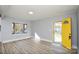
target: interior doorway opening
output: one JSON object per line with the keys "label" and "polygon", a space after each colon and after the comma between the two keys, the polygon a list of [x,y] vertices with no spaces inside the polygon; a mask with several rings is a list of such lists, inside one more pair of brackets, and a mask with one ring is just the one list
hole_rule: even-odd
{"label": "interior doorway opening", "polygon": [[61,45],[62,41],[62,22],[60,21],[56,21],[58,22],[54,22],[54,43],[60,43]]}

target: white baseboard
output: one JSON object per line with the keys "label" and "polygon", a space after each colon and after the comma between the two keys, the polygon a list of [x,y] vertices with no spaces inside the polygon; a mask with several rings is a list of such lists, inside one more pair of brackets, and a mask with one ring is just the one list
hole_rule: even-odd
{"label": "white baseboard", "polygon": [[77,46],[74,45],[71,47],[77,49]]}
{"label": "white baseboard", "polygon": [[[52,44],[52,40],[49,40],[41,38],[40,40],[48,42],[51,42]],[[36,39],[34,37],[31,38]]]}
{"label": "white baseboard", "polygon": [[33,36],[28,36],[30,37],[26,37],[14,39],[11,40],[10,38],[10,40],[2,41],[2,43],[6,43],[16,41],[25,39],[30,38]]}
{"label": "white baseboard", "polygon": [[52,41],[50,40],[45,39],[41,39],[42,41],[46,41],[52,43]]}
{"label": "white baseboard", "polygon": [[[16,41],[25,39],[29,38],[31,38],[35,39],[31,36],[27,37],[20,38],[14,39],[12,39],[4,41],[2,41],[2,43],[6,43]],[[53,41],[45,39],[40,39],[43,41],[50,42],[51,43]]]}

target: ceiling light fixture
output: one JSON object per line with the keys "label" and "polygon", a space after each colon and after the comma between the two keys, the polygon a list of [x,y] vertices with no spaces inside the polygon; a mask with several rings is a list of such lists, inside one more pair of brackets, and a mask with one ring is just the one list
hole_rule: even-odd
{"label": "ceiling light fixture", "polygon": [[35,13],[33,11],[29,11],[28,14],[33,15]]}

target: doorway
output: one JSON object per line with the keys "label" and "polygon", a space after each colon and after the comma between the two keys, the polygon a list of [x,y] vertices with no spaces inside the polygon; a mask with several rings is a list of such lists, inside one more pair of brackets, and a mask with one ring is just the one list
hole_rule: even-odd
{"label": "doorway", "polygon": [[58,22],[54,22],[54,43],[60,43],[61,45],[62,41],[62,22],[60,21],[56,21]]}
{"label": "doorway", "polygon": [[[66,48],[71,50],[72,49],[72,33],[71,32],[72,31],[71,25],[72,25],[72,21],[71,21],[72,20],[71,17],[63,18],[62,21],[56,21],[56,22],[54,22],[54,43],[58,43],[58,45],[60,44],[61,45]],[[56,45],[57,45],[57,44]]]}

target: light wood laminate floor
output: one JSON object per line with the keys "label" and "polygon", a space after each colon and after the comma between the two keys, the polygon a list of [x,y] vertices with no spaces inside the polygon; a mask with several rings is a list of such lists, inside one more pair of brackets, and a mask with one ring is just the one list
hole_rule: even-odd
{"label": "light wood laminate floor", "polygon": [[2,54],[2,43],[0,41],[0,54]]}
{"label": "light wood laminate floor", "polygon": [[60,46],[53,45],[52,43],[47,42],[43,41],[37,42],[35,40],[31,39],[23,39],[25,40],[13,41],[15,42],[4,43],[3,45],[4,51],[3,49],[5,55],[6,54],[67,54],[74,53],[74,52],[66,49]]}

